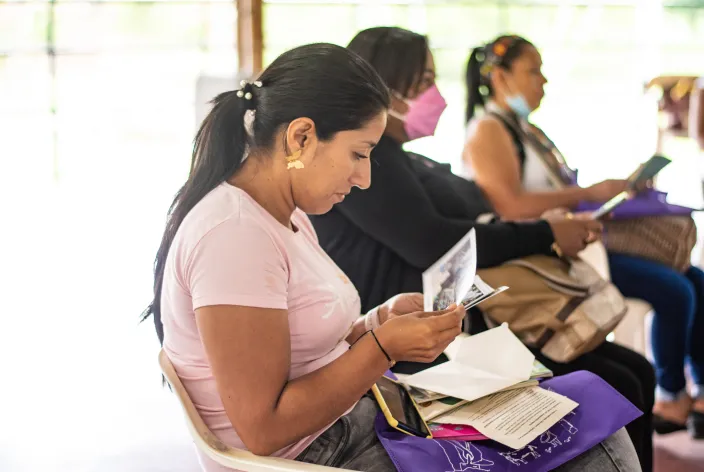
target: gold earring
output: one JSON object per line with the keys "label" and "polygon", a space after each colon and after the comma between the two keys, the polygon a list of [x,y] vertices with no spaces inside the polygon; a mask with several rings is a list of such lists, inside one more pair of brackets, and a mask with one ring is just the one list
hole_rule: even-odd
{"label": "gold earring", "polygon": [[293,169],[300,169],[304,168],[304,164],[300,160],[301,155],[303,151],[300,149],[291,155],[286,157],[287,163],[288,161],[287,168],[288,170]]}

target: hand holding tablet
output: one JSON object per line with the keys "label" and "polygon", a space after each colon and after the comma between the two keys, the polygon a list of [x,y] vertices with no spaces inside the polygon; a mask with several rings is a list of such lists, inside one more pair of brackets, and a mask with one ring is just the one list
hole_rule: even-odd
{"label": "hand holding tablet", "polygon": [[651,180],[665,167],[672,161],[668,158],[660,155],[655,155],[647,161],[639,166],[637,170],[628,178],[629,184],[628,190],[620,193],[605,203],[598,209],[591,214],[594,219],[600,219],[606,216],[610,213],[617,207],[632,197],[640,189],[647,185],[647,182]]}

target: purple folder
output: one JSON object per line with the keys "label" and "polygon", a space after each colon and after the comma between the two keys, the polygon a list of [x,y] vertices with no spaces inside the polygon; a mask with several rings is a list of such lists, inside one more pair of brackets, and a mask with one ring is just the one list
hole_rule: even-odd
{"label": "purple folder", "polygon": [[[613,219],[626,219],[650,216],[662,216],[666,215],[675,216],[689,216],[694,209],[671,204],[667,203],[666,198],[668,194],[652,189],[639,194],[635,197],[622,203],[611,212]],[[597,203],[581,202],[576,211],[583,212],[596,210],[602,205]]]}

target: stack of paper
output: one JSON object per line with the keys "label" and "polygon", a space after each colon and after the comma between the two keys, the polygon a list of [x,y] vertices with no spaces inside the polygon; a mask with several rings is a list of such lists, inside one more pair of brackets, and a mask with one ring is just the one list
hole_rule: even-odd
{"label": "stack of paper", "polygon": [[459,336],[446,351],[449,361],[410,376],[403,376],[400,380],[407,385],[419,405],[420,412],[424,419],[430,422],[434,437],[447,439],[474,440],[489,438],[514,448],[523,447],[548,429],[576,407],[576,403],[563,396],[538,388],[538,379],[552,377],[552,372],[535,359],[533,355],[505,325],[498,327],[474,336]]}
{"label": "stack of paper", "polygon": [[[435,421],[439,419],[445,419],[444,416],[471,402],[469,401],[432,392],[424,391],[421,395],[417,389],[409,386],[409,391],[418,405],[419,410],[421,414],[426,421]],[[531,379],[511,386],[501,390],[501,392],[530,387],[539,385],[539,379],[548,377],[541,377],[539,378]]]}
{"label": "stack of paper", "polygon": [[470,337],[458,337],[448,351],[449,361],[410,376],[404,380],[410,386],[465,400],[472,401],[530,379],[535,358],[520,340],[504,325]]}
{"label": "stack of paper", "polygon": [[550,428],[578,406],[577,403],[564,396],[537,386],[497,393],[470,403],[443,417],[441,421],[451,424],[459,424],[470,425],[487,437],[515,449],[521,449]]}

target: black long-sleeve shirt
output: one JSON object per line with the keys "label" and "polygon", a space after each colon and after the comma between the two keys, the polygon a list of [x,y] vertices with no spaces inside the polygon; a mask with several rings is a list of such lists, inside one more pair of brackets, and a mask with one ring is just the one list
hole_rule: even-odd
{"label": "black long-sleeve shirt", "polygon": [[474,221],[479,215],[492,212],[491,206],[476,185],[451,173],[449,166],[439,164],[425,157],[407,153],[391,138],[384,136],[372,153],[372,186],[363,192],[355,188],[350,195],[327,214],[311,218],[323,248],[347,275],[359,291],[364,312],[400,293],[422,291],[422,272],[435,262],[474,227],[476,232],[479,268],[492,267],[509,260],[537,253],[549,254],[554,238],[548,222],[506,223],[479,224]]}

